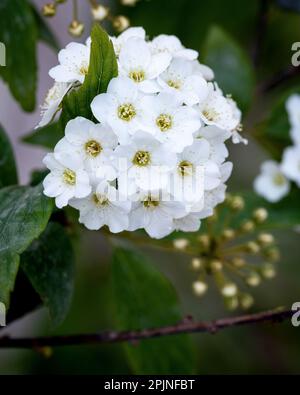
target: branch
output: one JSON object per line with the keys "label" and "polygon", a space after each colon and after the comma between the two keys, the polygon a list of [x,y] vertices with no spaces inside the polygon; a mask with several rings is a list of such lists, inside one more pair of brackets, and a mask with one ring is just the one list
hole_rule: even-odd
{"label": "branch", "polygon": [[46,347],[52,347],[72,345],[93,344],[110,343],[127,342],[125,341],[134,342],[146,339],[172,335],[176,335],[186,333],[208,333],[213,334],[220,330],[232,327],[246,325],[270,322],[273,323],[281,322],[290,318],[295,313],[291,310],[274,310],[259,313],[221,319],[213,321],[194,322],[191,320],[184,320],[176,325],[157,328],[118,332],[112,331],[93,334],[84,334],[46,337],[28,338],[11,338],[7,336],[0,337],[0,348],[12,348],[35,349]]}
{"label": "branch", "polygon": [[300,74],[300,67],[289,66],[286,69],[279,72],[274,76],[270,78],[270,79],[258,86],[258,92],[262,93],[266,93],[276,88],[282,84],[286,82]]}

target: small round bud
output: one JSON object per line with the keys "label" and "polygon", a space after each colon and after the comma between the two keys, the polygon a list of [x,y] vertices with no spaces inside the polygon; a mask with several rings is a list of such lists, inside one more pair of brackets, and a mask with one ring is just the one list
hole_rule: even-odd
{"label": "small round bud", "polygon": [[173,244],[174,248],[178,249],[179,250],[183,250],[187,248],[189,244],[189,240],[188,239],[180,238],[182,239],[177,239],[173,241]]}
{"label": "small round bud", "polygon": [[224,297],[224,302],[225,306],[228,310],[232,311],[237,309],[239,305],[239,302],[237,297],[226,297],[225,299]]}
{"label": "small round bud", "polygon": [[221,294],[225,297],[233,297],[237,295],[238,290],[236,284],[232,283],[226,283],[221,289]]}
{"label": "small round bud", "polygon": [[267,263],[262,266],[261,271],[262,276],[267,279],[273,279],[276,275],[276,271],[273,264]]}
{"label": "small round bud", "polygon": [[240,211],[244,209],[245,204],[244,199],[240,196],[235,196],[231,199],[230,203],[230,207],[235,211]]}
{"label": "small round bud", "polygon": [[255,272],[252,272],[247,276],[245,281],[249,286],[254,287],[258,286],[260,284],[261,280],[260,276]]}
{"label": "small round bud", "polygon": [[94,20],[98,21],[102,21],[107,18],[107,17],[109,13],[109,8],[104,6],[100,4],[99,5],[93,6],[91,9],[92,15],[94,19]]}
{"label": "small round bud", "polygon": [[241,294],[239,298],[240,306],[245,310],[249,309],[254,303],[254,301],[253,297],[249,294]]}
{"label": "small round bud", "polygon": [[84,24],[76,20],[73,20],[69,26],[68,30],[71,35],[75,37],[77,37],[81,36],[84,30]]}
{"label": "small round bud", "polygon": [[252,254],[256,254],[260,251],[260,247],[259,246],[256,242],[250,241],[249,241],[246,246],[245,250],[249,253]]}
{"label": "small round bud", "polygon": [[45,4],[42,9],[42,12],[45,17],[52,17],[56,15],[56,4],[54,3],[47,3],[49,4]]}
{"label": "small round bud", "polygon": [[212,260],[210,263],[210,268],[212,272],[217,272],[222,270],[223,269],[223,265],[221,261],[217,260]]}
{"label": "small round bud", "polygon": [[258,242],[263,246],[267,246],[274,243],[274,236],[272,234],[266,233],[261,233],[258,237]]}
{"label": "small round bud", "polygon": [[254,220],[258,223],[262,223],[265,222],[268,217],[268,213],[266,209],[264,208],[258,208],[253,212],[253,216]]}
{"label": "small round bud", "polygon": [[122,15],[119,15],[113,19],[113,27],[119,32],[121,32],[125,30],[130,26],[130,22],[128,18]]}
{"label": "small round bud", "polygon": [[254,222],[249,220],[249,221],[244,222],[241,226],[241,231],[244,232],[251,232],[253,231],[255,227],[255,223]]}
{"label": "small round bud", "polygon": [[271,248],[264,252],[264,254],[266,257],[266,259],[272,262],[277,262],[280,258],[280,253],[278,249],[276,248]]}
{"label": "small round bud", "polygon": [[222,235],[223,239],[227,240],[231,240],[234,239],[235,235],[235,231],[232,229],[228,229],[230,228],[226,229],[222,232]]}
{"label": "small round bud", "polygon": [[193,258],[191,262],[191,266],[193,270],[197,270],[196,271],[202,268],[203,266],[203,261],[199,258]]}
{"label": "small round bud", "polygon": [[207,284],[202,281],[197,281],[193,283],[193,289],[194,293],[198,296],[203,296],[206,292],[208,288]]}
{"label": "small round bud", "polygon": [[207,234],[203,234],[203,235],[198,236],[197,240],[198,240],[202,248],[203,248],[207,249],[210,245],[210,238]]}
{"label": "small round bud", "polygon": [[236,258],[233,258],[231,262],[233,266],[235,266],[237,268],[241,268],[245,266],[246,265],[246,261],[242,258],[238,257],[234,257]]}
{"label": "small round bud", "polygon": [[121,0],[121,4],[124,6],[135,6],[138,0]]}

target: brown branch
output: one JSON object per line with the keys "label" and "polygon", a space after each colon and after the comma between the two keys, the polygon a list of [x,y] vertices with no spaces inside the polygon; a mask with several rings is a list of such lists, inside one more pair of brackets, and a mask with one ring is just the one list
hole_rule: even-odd
{"label": "brown branch", "polygon": [[157,328],[138,330],[117,332],[113,331],[93,334],[84,334],[46,337],[28,338],[11,338],[7,336],[0,337],[0,348],[10,348],[39,349],[45,347],[52,347],[73,345],[111,343],[124,342],[134,342],[146,339],[172,335],[176,335],[186,333],[208,333],[213,334],[222,329],[238,326],[270,322],[272,323],[281,322],[290,318],[294,312],[290,310],[273,310],[254,314],[226,318],[213,321],[194,322],[190,319],[180,322],[176,325]]}

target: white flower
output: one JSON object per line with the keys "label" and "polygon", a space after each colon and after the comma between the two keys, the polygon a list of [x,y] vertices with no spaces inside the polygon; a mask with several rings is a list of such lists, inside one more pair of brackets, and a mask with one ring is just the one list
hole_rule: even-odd
{"label": "white flower", "polygon": [[52,121],[58,111],[59,111],[62,100],[69,90],[72,85],[67,83],[61,82],[55,82],[48,92],[44,103],[41,107],[41,113],[42,119],[36,127],[37,128],[43,127]]}
{"label": "white flower", "polygon": [[105,178],[108,180],[114,180],[116,177],[116,173],[111,161],[112,154],[117,145],[117,138],[109,126],[94,123],[82,117],[78,117],[73,120],[69,121],[65,130],[65,137],[55,146],[55,152],[67,153],[72,154],[72,152],[77,153],[85,165],[86,170],[90,172],[94,172],[96,177],[101,178]]}
{"label": "white flower", "polygon": [[289,119],[291,126],[291,132],[290,130],[291,137],[295,145],[296,144],[300,144],[300,95],[298,94],[292,94],[288,99],[286,103],[286,108],[288,113]]}
{"label": "white flower", "polygon": [[206,81],[210,81],[214,80],[215,76],[213,70],[209,67],[206,65],[202,64],[197,60],[196,60],[193,62],[194,74],[201,74]]}
{"label": "white flower", "polygon": [[[132,137],[130,145],[119,145],[115,151],[115,156],[118,163],[118,168],[120,173],[119,182],[119,186],[123,194],[131,194],[139,188],[146,190],[155,190],[166,187],[166,186],[169,181],[169,173],[174,168],[176,161],[176,155],[167,150],[153,137],[149,134],[144,132],[138,132]],[[130,185],[123,185],[125,181]],[[127,190],[125,193],[125,186]]]}
{"label": "white flower", "polygon": [[214,125],[222,129],[231,131],[237,128],[240,122],[239,114],[236,112],[232,102],[227,98],[223,96],[222,92],[211,83],[209,83],[209,93],[206,100],[199,105],[200,115],[205,124],[210,125]]}
{"label": "white flower", "polygon": [[289,147],[284,150],[281,168],[282,171],[287,178],[295,182],[300,188],[300,146],[295,146],[293,147]]}
{"label": "white flower", "polygon": [[58,58],[60,64],[54,67],[49,71],[49,75],[57,82],[73,83],[76,82],[83,83],[86,75],[88,73],[90,56],[90,47],[86,45],[78,43],[72,42],[59,52]]}
{"label": "white flower", "polygon": [[193,213],[193,212],[181,218],[173,220],[174,230],[178,231],[189,232],[194,232],[198,231],[201,225],[200,216],[199,218],[199,213]]}
{"label": "white flower", "polygon": [[233,117],[236,121],[237,125],[232,131],[232,136],[231,136],[233,144],[239,144],[241,143],[245,145],[248,145],[248,140],[242,137],[240,133],[239,133],[242,129],[241,118],[242,120],[242,114],[235,101],[229,96],[226,97],[228,103],[230,104],[232,111]]}
{"label": "white flower", "polygon": [[194,60],[198,58],[198,52],[194,50],[188,49],[185,48],[177,37],[173,35],[168,35],[162,34],[153,39],[150,45],[152,53],[167,53],[174,57],[183,58],[190,60]]}
{"label": "white flower", "polygon": [[206,99],[208,92],[208,88],[206,80],[202,76],[201,74],[196,74],[194,70],[194,63],[185,59],[175,58],[171,63],[167,70],[160,75],[157,82],[160,84],[162,90],[166,91],[178,96],[181,101],[187,105],[191,106],[202,102]]}
{"label": "white flower", "polygon": [[177,96],[170,93],[162,93],[156,96],[144,96],[141,102],[141,112],[142,114],[140,122],[143,130],[147,131],[153,134],[157,140],[164,144],[166,148],[173,152],[182,152],[185,147],[193,143],[193,134],[201,125],[200,117],[195,110],[189,107],[180,105],[182,104],[180,100]]}
{"label": "white flower", "polygon": [[105,122],[111,127],[118,137],[120,144],[129,144],[129,135],[140,129],[139,117],[140,105],[140,98],[136,84],[128,78],[124,77],[118,77],[111,80],[108,86],[107,92],[99,95],[95,97],[91,104],[92,111],[97,120],[102,123]]}
{"label": "white flower", "polygon": [[254,188],[257,194],[264,197],[267,200],[272,203],[277,202],[285,196],[287,195],[290,189],[290,184],[282,172],[279,164],[274,161],[270,160],[264,162],[261,167],[261,174],[258,175],[254,181]]}
{"label": "white flower", "polygon": [[75,154],[66,154],[62,155],[58,153],[56,154],[47,154],[43,161],[44,163],[50,171],[44,180],[43,184],[44,188],[44,195],[51,197],[55,197],[56,206],[59,208],[66,206],[72,197],[81,198],[86,197],[91,191],[91,187],[89,181],[89,177],[87,173],[83,168],[83,164],[79,157]]}
{"label": "white flower", "polygon": [[90,195],[82,199],[75,199],[71,200],[70,205],[80,211],[79,222],[84,224],[89,230],[97,230],[106,225],[112,233],[117,233],[126,230],[129,224],[128,215],[131,208],[131,202],[122,198],[116,188],[105,181],[102,181],[94,187]]}
{"label": "white flower", "polygon": [[142,228],[144,228],[150,237],[159,239],[164,237],[171,233],[175,229],[173,221],[176,218],[180,218],[186,215],[186,210],[184,205],[180,202],[174,201],[172,196],[169,195],[160,191],[153,192],[141,192],[138,197],[138,202],[133,203],[132,211],[129,216],[130,222],[129,230],[133,231]]}
{"label": "white flower", "polygon": [[134,38],[139,38],[143,40],[145,40],[146,36],[145,30],[141,27],[131,27],[122,32],[118,37],[110,37],[111,40],[113,44],[116,56],[119,57],[121,51],[125,43],[131,38],[136,37]]}
{"label": "white flower", "polygon": [[119,71],[121,76],[125,76],[129,78],[134,82],[135,82],[140,90],[146,93],[155,93],[159,91],[159,87],[155,79],[169,66],[171,59],[171,55],[165,53],[151,54],[149,46],[145,41],[139,38],[131,38],[123,45],[119,57]]}
{"label": "white flower", "polygon": [[231,132],[219,128],[215,126],[204,126],[194,133],[194,137],[197,139],[204,139],[208,141],[210,150],[209,159],[213,161],[218,164],[223,163],[229,154],[228,150],[224,142],[231,136]]}

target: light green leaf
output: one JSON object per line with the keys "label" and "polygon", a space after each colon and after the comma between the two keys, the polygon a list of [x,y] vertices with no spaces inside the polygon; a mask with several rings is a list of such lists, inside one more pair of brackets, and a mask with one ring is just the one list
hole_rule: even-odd
{"label": "light green leaf", "polygon": [[0,188],[11,185],[17,184],[18,180],[16,166],[13,151],[9,140],[0,124]]}
{"label": "light green leaf", "polygon": [[98,24],[95,24],[92,30],[91,37],[92,41],[89,70],[84,82],[82,86],[77,90],[73,90],[67,95],[63,101],[63,107],[62,118],[64,126],[69,120],[78,116],[82,116],[89,119],[92,119],[92,113],[90,107],[91,102],[96,95],[100,93],[106,92],[109,83],[111,79],[117,76],[118,72],[117,62],[113,47],[108,35]]}
{"label": "light green leaf", "polygon": [[4,43],[6,47],[6,67],[0,67],[0,75],[7,83],[13,95],[25,111],[33,111],[35,107],[35,96],[37,76],[36,53],[37,30],[35,20],[30,5],[24,0],[1,0],[0,5],[0,42]]}
{"label": "light green leaf", "polygon": [[32,6],[32,10],[35,20],[38,32],[38,38],[45,43],[51,48],[55,51],[58,52],[60,48],[57,39],[45,21],[41,16],[34,6]]}
{"label": "light green leaf", "polygon": [[50,316],[54,325],[59,325],[65,318],[70,306],[73,292],[74,272],[74,258],[72,246],[70,239],[65,230],[62,226],[56,223],[49,223],[46,229],[38,239],[34,241],[28,249],[21,255],[21,268],[23,269],[36,291],[40,296],[43,302],[49,310]]}
{"label": "light green leaf", "polygon": [[29,134],[22,138],[22,141],[29,144],[40,146],[46,148],[53,149],[57,143],[64,135],[64,131],[62,126],[61,121],[56,121],[58,122],[51,123],[43,127],[33,131],[29,133]]}
{"label": "light green leaf", "polygon": [[[146,262],[143,256],[124,248],[117,248],[114,252],[112,266],[113,285],[117,317],[120,330],[133,330],[177,324],[181,319],[176,292],[168,280],[150,264]],[[145,340],[136,345],[126,344],[126,351],[134,373],[139,374],[189,374],[193,372],[194,364],[194,357],[189,337],[185,335],[175,336]]]}
{"label": "light green leaf", "polygon": [[2,277],[1,279],[0,300],[8,305],[9,297],[9,291],[13,289],[16,274],[19,260],[18,257],[31,243],[35,239],[42,233],[47,224],[53,209],[53,202],[43,195],[41,185],[34,187],[8,187],[0,190],[0,264]]}
{"label": "light green leaf", "polygon": [[249,58],[246,53],[232,37],[219,27],[213,26],[209,31],[203,49],[203,61],[215,71],[215,78],[219,85],[225,94],[231,94],[242,110],[246,110],[249,106],[253,97],[254,87],[254,72]]}

